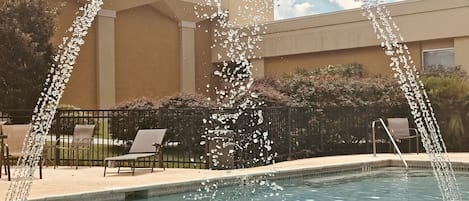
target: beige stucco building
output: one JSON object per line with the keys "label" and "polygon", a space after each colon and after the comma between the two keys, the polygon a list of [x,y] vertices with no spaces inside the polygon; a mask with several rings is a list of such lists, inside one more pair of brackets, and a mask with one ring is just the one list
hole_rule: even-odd
{"label": "beige stucco building", "polygon": [[[189,92],[206,93],[207,83],[214,87],[220,84],[212,75],[216,64],[220,62],[217,54],[224,51],[217,48],[210,48],[213,42],[212,35],[213,23],[196,17],[193,11],[195,3],[200,0],[105,0],[105,4],[89,33],[82,49],[71,80],[65,92],[62,103],[90,109],[106,109],[122,101],[142,96],[151,97],[155,99],[181,92]],[[256,77],[268,76],[291,72],[297,68],[309,69],[330,64],[358,63],[363,65],[367,75],[390,75],[389,60],[383,52],[369,22],[363,17],[359,9],[338,12],[277,21],[273,21],[273,12],[267,12],[268,28],[260,47],[259,55],[263,59],[253,60]],[[425,64],[461,65],[469,72],[469,27],[464,19],[469,19],[469,0],[409,0],[388,6],[409,46],[414,60],[419,68]],[[53,42],[57,44],[61,41],[62,35],[71,23],[81,1],[69,0],[57,20],[58,30]],[[227,0],[222,2],[223,8],[231,11],[230,18],[241,19],[242,14],[236,12],[241,1]]]}

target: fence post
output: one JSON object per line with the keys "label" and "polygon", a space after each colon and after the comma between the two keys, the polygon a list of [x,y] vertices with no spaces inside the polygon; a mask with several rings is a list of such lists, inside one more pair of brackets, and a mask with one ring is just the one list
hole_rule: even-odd
{"label": "fence post", "polygon": [[[210,169],[209,162],[210,157],[209,155],[210,153],[208,143],[209,145],[209,139],[210,141],[208,134],[208,130],[205,130],[205,143],[203,156],[205,164],[206,169]],[[213,109],[207,109],[207,121],[212,121],[211,117],[215,111],[216,113],[217,111],[217,110],[212,108]],[[210,129],[212,126],[213,125],[209,123]]]}
{"label": "fence post", "polygon": [[57,147],[60,147],[60,140],[62,127],[61,122],[60,116],[62,111],[59,109],[57,109],[57,112],[55,116],[56,122],[57,127],[56,127],[55,131],[56,137],[55,145],[55,149],[54,154],[55,152],[54,163],[54,167],[60,165],[60,154],[59,150],[61,150]]}
{"label": "fence post", "polygon": [[[365,117],[366,122],[365,123],[366,127],[365,127],[367,134],[365,137],[366,137],[367,149],[367,153],[369,153],[371,152],[370,147],[370,135],[372,135],[372,133],[370,131],[369,122],[371,122],[374,120],[376,113],[376,106],[372,105],[374,106],[370,106],[366,107],[366,119]],[[371,146],[373,146],[372,144]]]}
{"label": "fence post", "polygon": [[287,120],[287,127],[288,143],[288,159],[286,160],[291,160],[292,158],[292,145],[291,126],[292,122],[291,113],[291,107],[288,107],[287,113],[288,111]]}
{"label": "fence post", "polygon": [[327,132],[325,128],[324,128],[327,122],[326,117],[327,117],[326,112],[327,109],[322,109],[320,110],[312,108],[309,110],[312,110],[312,114],[316,116],[320,116],[320,121],[318,121],[319,123],[318,128],[319,126],[320,136],[320,151],[321,149],[324,153],[324,135],[328,133]]}

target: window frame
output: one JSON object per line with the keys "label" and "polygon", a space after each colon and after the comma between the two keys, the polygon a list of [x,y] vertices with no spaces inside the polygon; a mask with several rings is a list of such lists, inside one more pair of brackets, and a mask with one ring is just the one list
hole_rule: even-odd
{"label": "window frame", "polygon": [[[426,49],[421,51],[421,65],[422,69],[425,69],[425,60],[424,53],[429,52],[435,51],[448,50],[452,50],[454,55],[455,53],[455,48],[453,47],[449,47],[445,48],[438,48]],[[455,59],[454,57],[454,61],[455,63]]]}

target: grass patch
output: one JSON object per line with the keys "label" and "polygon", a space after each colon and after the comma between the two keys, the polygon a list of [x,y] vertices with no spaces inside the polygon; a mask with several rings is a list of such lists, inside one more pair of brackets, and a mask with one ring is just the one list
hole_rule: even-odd
{"label": "grass patch", "polygon": [[[93,144],[93,146],[90,155],[90,162],[88,159],[88,150],[81,150],[72,154],[72,151],[69,149],[60,149],[56,150],[55,146],[55,142],[47,141],[44,150],[44,158],[47,165],[53,165],[55,160],[55,154],[57,150],[59,154],[59,165],[74,165],[76,158],[78,158],[78,165],[81,166],[100,166],[104,165],[103,158],[121,155],[127,153],[129,148],[121,146],[116,145],[98,144]],[[165,161],[165,167],[172,168],[193,168],[197,169],[201,168],[205,168],[205,164],[201,164],[200,160],[200,156],[192,155],[169,150],[163,152],[163,161]],[[150,167],[151,165],[150,161],[146,161],[144,162],[139,162],[136,166],[146,167]],[[72,144],[61,142],[60,145],[62,147],[67,147]]]}

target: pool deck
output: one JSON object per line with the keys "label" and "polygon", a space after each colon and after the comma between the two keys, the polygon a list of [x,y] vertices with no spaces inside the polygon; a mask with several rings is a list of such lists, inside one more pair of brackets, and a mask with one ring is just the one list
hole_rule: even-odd
{"label": "pool deck", "polygon": [[[30,199],[41,199],[51,197],[60,197],[70,195],[75,195],[85,193],[108,191],[117,191],[130,188],[140,188],[144,186],[154,185],[171,184],[195,181],[217,179],[215,178],[248,175],[252,175],[275,171],[279,172],[286,171],[294,171],[318,168],[337,167],[355,164],[360,164],[387,161],[399,161],[399,156],[394,154],[379,154],[375,157],[369,154],[364,155],[353,155],[339,156],[321,157],[282,162],[268,166],[245,169],[229,170],[181,169],[169,168],[164,171],[158,168],[152,173],[147,169],[137,169],[134,177],[131,173],[124,173],[116,174],[110,171],[116,171],[116,168],[110,168],[106,177],[103,177],[103,167],[79,167],[78,170],[73,167],[59,167],[55,169],[52,167],[46,167],[43,171],[44,179],[40,180],[36,178],[34,179],[30,194]],[[450,153],[449,156],[451,162],[469,167],[469,153]],[[409,161],[422,162],[430,160],[426,154],[404,154],[404,158]],[[0,182],[0,200],[4,200],[9,186],[6,176],[2,175]]]}

